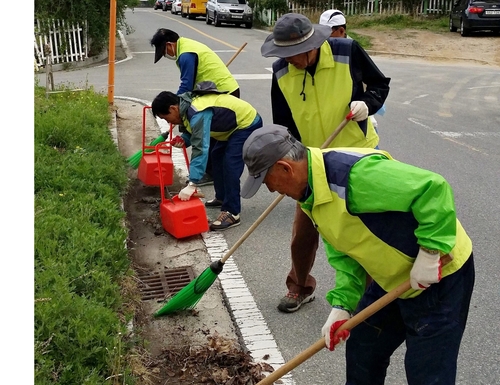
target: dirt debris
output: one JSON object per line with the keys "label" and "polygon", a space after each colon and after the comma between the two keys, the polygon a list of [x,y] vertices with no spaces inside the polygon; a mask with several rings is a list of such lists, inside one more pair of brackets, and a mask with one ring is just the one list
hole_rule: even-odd
{"label": "dirt debris", "polygon": [[191,346],[186,346],[176,349],[163,349],[162,353],[150,366],[152,372],[157,374],[159,378],[166,379],[165,384],[179,385],[184,384],[209,385],[252,385],[257,383],[265,377],[267,373],[274,371],[273,367],[265,363],[255,363],[249,353],[244,353],[237,344],[215,333],[207,337],[207,345]]}

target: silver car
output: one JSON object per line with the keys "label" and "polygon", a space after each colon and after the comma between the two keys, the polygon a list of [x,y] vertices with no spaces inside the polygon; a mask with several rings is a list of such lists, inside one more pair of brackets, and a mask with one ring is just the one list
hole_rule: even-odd
{"label": "silver car", "polygon": [[248,29],[252,28],[253,22],[253,12],[246,0],[209,0],[206,4],[206,23],[211,25],[212,21],[216,27],[220,27],[222,23],[238,25],[243,25]]}

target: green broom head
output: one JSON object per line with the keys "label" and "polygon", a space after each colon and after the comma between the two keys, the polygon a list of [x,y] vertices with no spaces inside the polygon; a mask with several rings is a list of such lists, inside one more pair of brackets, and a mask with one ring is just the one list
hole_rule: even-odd
{"label": "green broom head", "polygon": [[[134,154],[127,159],[128,165],[134,169],[138,169],[140,162],[142,158],[142,150],[140,150]],[[162,134],[154,140],[148,145],[153,146],[154,146],[158,144],[167,140],[169,133],[167,132]],[[152,150],[146,148],[145,152],[152,152]]]}
{"label": "green broom head", "polygon": [[223,268],[223,264],[220,260],[214,262],[207,268],[196,278],[170,299],[166,305],[154,313],[155,318],[156,317],[169,314],[182,310],[193,309],[201,299],[205,293],[213,284]]}

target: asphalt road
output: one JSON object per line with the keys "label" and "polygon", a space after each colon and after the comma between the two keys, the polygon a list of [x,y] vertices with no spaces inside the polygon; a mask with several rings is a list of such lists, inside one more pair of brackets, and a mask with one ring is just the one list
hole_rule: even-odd
{"label": "asphalt road", "polygon": [[[469,319],[460,354],[457,384],[498,384],[500,376],[499,350],[500,280],[500,116],[500,68],[472,65],[435,64],[420,61],[375,57],[374,61],[385,74],[392,78],[390,94],[386,102],[387,112],[383,117],[378,117],[381,148],[389,151],[396,159],[438,172],[448,179],[454,189],[459,218],[473,240],[476,269],[476,283]],[[206,25],[203,19],[190,20],[165,12],[139,8],[126,13],[130,34],[124,35],[134,59],[115,64],[115,96],[127,96],[151,101],[161,90],[176,91],[179,83],[179,73],[173,61],[164,59],[153,65],[153,50],[148,42],[158,27],[166,27],[207,44],[227,62],[244,42],[248,45],[229,67],[241,86],[242,97],[256,107],[266,122],[271,122],[270,99],[270,69],[273,59],[260,56],[260,47],[268,32],[227,26],[220,28]],[[334,282],[334,273],[327,263],[322,248],[318,253],[313,272],[318,281],[317,299],[295,314],[282,314],[275,308],[286,290],[284,280],[290,266],[289,245],[294,203],[291,199],[285,198],[233,256],[285,359],[289,360],[317,340],[330,309],[323,296]],[[344,384],[345,372],[343,349],[333,352],[321,351],[292,372],[297,385]],[[277,196],[262,188],[254,198],[243,201],[242,225],[224,233],[229,245],[233,245]],[[107,92],[108,70],[106,66],[54,73],[55,82],[76,85],[92,84],[96,90]],[[406,384],[403,364],[404,346],[393,356],[386,383],[390,385]],[[44,76],[40,74],[40,84],[44,85]]]}

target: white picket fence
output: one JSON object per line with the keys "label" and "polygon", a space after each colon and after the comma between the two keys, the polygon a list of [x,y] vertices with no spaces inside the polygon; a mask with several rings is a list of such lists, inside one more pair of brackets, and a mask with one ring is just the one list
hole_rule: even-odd
{"label": "white picket fence", "polygon": [[[331,1],[324,3],[319,2],[300,5],[300,2],[288,1],[290,12],[305,14],[320,13],[325,10],[339,8],[343,10],[346,15],[362,15],[385,14],[409,14],[411,10],[405,5],[403,1],[385,0],[369,0],[369,2],[356,0],[345,0],[341,1]],[[422,0],[416,12],[421,15],[432,14],[442,14],[450,11],[454,0]],[[267,20],[271,17],[267,14]]]}
{"label": "white picket fence", "polygon": [[88,49],[87,26],[82,26],[78,23],[74,26],[59,20],[51,20],[42,23],[40,20],[35,20],[34,39],[34,52],[36,64],[41,67],[46,65],[48,58],[54,64],[76,62],[85,60],[88,56]]}

